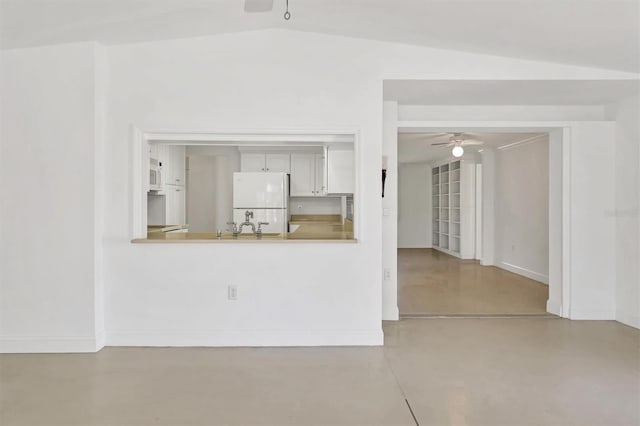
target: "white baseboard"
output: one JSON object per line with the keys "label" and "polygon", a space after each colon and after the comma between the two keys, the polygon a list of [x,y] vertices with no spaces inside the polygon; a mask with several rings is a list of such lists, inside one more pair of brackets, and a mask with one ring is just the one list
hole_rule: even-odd
{"label": "white baseboard", "polygon": [[505,262],[499,261],[496,266],[500,268],[516,274],[524,276],[531,279],[542,283],[548,285],[549,281],[548,275],[543,274],[524,268]]}
{"label": "white baseboard", "polygon": [[591,308],[586,309],[582,308],[579,309],[571,308],[570,315],[570,320],[616,320],[615,310],[605,310],[600,307],[595,307]]}
{"label": "white baseboard", "polygon": [[105,331],[103,330],[98,333],[97,333],[95,341],[96,351],[100,351],[104,347],[106,342],[106,338]]}
{"label": "white baseboard", "polygon": [[397,306],[393,306],[395,307],[389,311],[385,309],[383,309],[382,318],[383,321],[395,321],[399,320],[399,310]]}
{"label": "white baseboard", "polygon": [[433,246],[429,244],[430,245],[420,244],[398,244],[398,249],[428,249],[433,248]]}
{"label": "white baseboard", "polygon": [[562,317],[562,305],[559,303],[555,301],[547,300],[546,307],[546,311],[549,313]]}
{"label": "white baseboard", "polygon": [[617,312],[616,317],[616,321],[635,328],[640,329],[640,315],[636,315],[623,312]]}
{"label": "white baseboard", "polygon": [[104,346],[104,339],[102,339],[102,345],[95,336],[0,336],[0,353],[85,353],[96,352]]}
{"label": "white baseboard", "polygon": [[190,331],[120,331],[106,332],[106,346],[139,346],[162,347],[263,347],[267,346],[276,347],[309,346],[382,346],[384,338],[382,328],[373,330],[354,330],[350,331],[338,330],[299,331],[289,332],[261,330],[212,330]]}

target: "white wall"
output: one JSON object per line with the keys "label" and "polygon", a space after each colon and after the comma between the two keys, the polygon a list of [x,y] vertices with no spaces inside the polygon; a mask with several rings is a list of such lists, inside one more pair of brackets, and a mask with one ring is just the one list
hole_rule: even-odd
{"label": "white wall", "polygon": [[332,215],[341,214],[342,212],[341,197],[292,197],[290,200],[290,213],[296,215],[296,214],[303,215]]}
{"label": "white wall", "polygon": [[[191,232],[212,232],[219,229],[223,230],[228,229],[227,221],[233,221],[233,195],[232,191],[233,173],[241,171],[240,158],[240,152],[236,146],[204,146],[187,146],[186,154],[189,159],[193,158],[193,165],[198,169],[195,174],[190,171],[192,163],[188,164],[187,199],[187,217]],[[189,182],[189,177],[198,180]]]}
{"label": "white wall", "polygon": [[[491,79],[526,79],[601,78],[619,74],[606,71],[501,58],[307,33],[270,30],[182,40],[109,47],[110,95],[106,252],[108,265],[107,324],[109,344],[280,344],[382,344],[381,319],[397,319],[396,287],[397,207],[397,138],[386,139],[390,122],[395,122],[397,114],[383,114],[382,82],[385,78],[428,79],[444,78]],[[128,243],[130,206],[119,194],[121,189],[131,187],[127,172],[130,123],[145,130],[270,129],[359,129],[359,143],[356,149],[356,223],[360,231],[358,244],[252,245],[135,246]],[[380,200],[380,165],[383,152],[381,128],[385,136],[384,154],[390,159],[386,198]],[[230,303],[225,297],[228,283],[239,285],[239,300]],[[383,268],[391,269],[392,279],[382,282],[381,258]],[[247,258],[250,268],[237,265]],[[393,110],[393,103],[385,103],[385,108]],[[383,206],[389,214],[382,219]],[[474,63],[473,69],[460,65]],[[181,265],[179,274],[174,265]]]}
{"label": "white wall", "polygon": [[398,248],[430,248],[432,244],[432,225],[431,168],[429,164],[423,163],[406,163],[398,165]]}
{"label": "white wall", "polygon": [[615,208],[616,230],[616,281],[617,301],[616,320],[640,329],[640,185],[640,100],[637,96],[626,99],[615,106],[615,112],[617,136],[616,145],[616,160],[615,190],[616,204]]}
{"label": "white wall", "polygon": [[[380,273],[384,278],[382,285],[383,302],[382,307],[382,315],[384,320],[399,320],[399,311],[397,301],[397,272],[398,222],[397,218],[398,200],[398,164],[397,160],[398,152],[398,131],[397,126],[398,106],[397,102],[386,101],[383,105],[383,157],[377,163],[381,169],[383,165],[386,169],[385,195],[382,199],[383,214],[382,233],[382,269]],[[386,268],[390,273],[384,273]]]}
{"label": "white wall", "polygon": [[44,351],[94,351],[101,346],[103,337],[102,300],[102,282],[103,276],[101,247],[103,195],[102,138],[104,131],[104,105],[105,75],[96,69],[100,64],[100,54],[91,42],[50,47],[3,51],[1,83],[0,177],[1,191],[0,215],[2,222],[0,234],[0,352]]}
{"label": "white wall", "polygon": [[570,147],[570,128],[560,128],[549,131],[549,211],[548,215],[549,225],[549,268],[548,272],[549,290],[547,304],[547,312],[560,316],[568,316],[566,305],[563,310],[563,293],[570,297],[570,288],[562,289],[563,280],[570,281],[570,268],[563,268],[563,254],[567,250],[563,226],[569,213],[564,211],[570,204],[570,196],[563,200],[563,194],[565,190],[569,189],[564,177],[570,175],[570,170],[563,170],[563,162],[566,148]]}
{"label": "white wall", "polygon": [[[395,269],[397,233],[397,140],[385,138],[384,151],[391,161],[385,201],[380,200],[380,165],[383,148],[381,128],[387,136],[398,115],[383,115],[382,86],[383,79],[588,79],[629,77],[624,73],[307,33],[271,30],[189,39],[107,47],[106,87],[92,64],[99,63],[94,47],[65,46],[2,52],[2,193],[8,202],[2,206],[2,337],[13,336],[23,350],[47,350],[50,339],[57,341],[59,350],[83,350],[88,339],[95,344],[100,304],[95,275],[104,277],[107,343],[113,345],[283,345],[382,344],[381,318],[397,318]],[[229,244],[153,245],[130,244],[132,229],[131,124],[147,130],[274,129],[358,129],[356,223],[360,231],[358,244]],[[99,86],[108,91],[108,122],[103,162],[100,147],[93,148],[99,125],[89,125],[99,113]],[[102,165],[105,179],[104,232],[99,213]],[[575,166],[597,167],[601,158],[577,156]],[[226,301],[227,285],[238,284],[239,300]],[[382,283],[381,260],[395,278]],[[101,260],[95,247],[104,243],[104,273],[99,273]],[[7,182],[26,181],[19,193]],[[586,172],[577,176],[583,181],[593,178]],[[390,215],[382,219],[383,202]],[[611,189],[614,183],[604,180],[602,186]],[[385,103],[387,112],[394,111],[392,103]],[[614,244],[605,239],[602,250]],[[585,277],[590,284],[601,277]],[[594,201],[585,191],[584,201]],[[588,228],[579,222],[578,232]]]}
{"label": "white wall", "polygon": [[[363,149],[359,150],[359,165],[379,164],[381,145],[380,92],[374,89],[377,79],[371,74],[364,75],[357,66],[334,67],[336,63],[357,64],[350,56],[357,49],[337,47],[322,36],[302,34],[299,38],[271,31],[195,39],[110,47],[110,60],[109,195],[106,251],[109,271],[107,314],[108,343],[112,345],[143,344],[252,345],[382,344],[380,271],[370,265],[379,264],[381,254],[379,187],[379,168],[363,167],[358,170],[360,215],[358,224],[363,231],[357,244],[212,244],[159,246],[129,244],[129,200],[118,196],[118,188],[131,186],[126,170],[129,166],[129,124],[134,124],[144,130],[273,129],[327,129],[346,128],[359,130]],[[238,285],[238,301],[227,301],[227,285]],[[318,54],[307,57],[309,48]]]}
{"label": "white wall", "polygon": [[549,262],[549,189],[549,167],[548,136],[530,142],[503,149],[498,149],[496,157],[495,194],[495,245],[496,265],[500,267],[536,280],[548,284]]}
{"label": "white wall", "polygon": [[[218,184],[216,178],[217,162],[218,156],[187,156],[186,208],[186,220],[189,225],[189,232],[214,232],[216,229],[216,196]],[[228,215],[232,215],[231,210]]]}

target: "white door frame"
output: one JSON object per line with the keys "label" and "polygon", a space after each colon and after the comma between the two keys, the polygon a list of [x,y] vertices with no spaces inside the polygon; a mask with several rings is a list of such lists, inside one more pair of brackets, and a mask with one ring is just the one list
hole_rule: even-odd
{"label": "white door frame", "polygon": [[[571,285],[570,265],[571,255],[571,228],[570,224],[571,176],[570,172],[571,158],[571,122],[559,121],[396,121],[396,133],[408,132],[493,132],[497,133],[528,132],[548,132],[550,136],[550,144],[562,143],[562,150],[555,150],[557,154],[561,153],[561,182],[557,183],[557,188],[562,194],[562,205],[552,205],[550,200],[550,217],[549,234],[560,232],[562,236],[562,248],[549,249],[549,298],[546,309],[551,313],[566,318],[570,317]],[[559,300],[555,300],[551,294],[560,295]],[[551,221],[551,215],[556,215],[557,220]],[[561,274],[551,273],[556,270],[561,270]],[[550,155],[555,155],[553,150],[550,146]],[[559,260],[556,253],[561,253]]]}
{"label": "white door frame", "polygon": [[131,240],[145,239],[147,235],[147,193],[149,189],[149,142],[162,144],[185,145],[245,146],[255,147],[268,146],[296,147],[305,144],[321,146],[333,143],[354,143],[354,174],[355,178],[354,205],[354,239],[358,239],[360,235],[360,192],[361,179],[360,128],[304,129],[216,129],[195,132],[188,129],[160,130],[144,130],[135,125],[130,125],[130,143],[131,209],[130,216],[131,220],[130,235]]}

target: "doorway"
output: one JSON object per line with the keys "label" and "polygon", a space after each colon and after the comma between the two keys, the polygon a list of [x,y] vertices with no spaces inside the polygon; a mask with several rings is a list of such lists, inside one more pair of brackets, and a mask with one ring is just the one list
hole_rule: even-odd
{"label": "doorway", "polygon": [[398,305],[401,316],[482,315],[546,315],[549,296],[549,192],[550,157],[548,132],[456,132],[401,131],[398,135]]}

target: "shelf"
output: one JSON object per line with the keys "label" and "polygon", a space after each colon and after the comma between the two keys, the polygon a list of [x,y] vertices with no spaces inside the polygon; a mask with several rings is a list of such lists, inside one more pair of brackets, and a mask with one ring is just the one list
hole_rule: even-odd
{"label": "shelf", "polygon": [[460,236],[458,235],[452,235],[453,238],[460,239]]}

